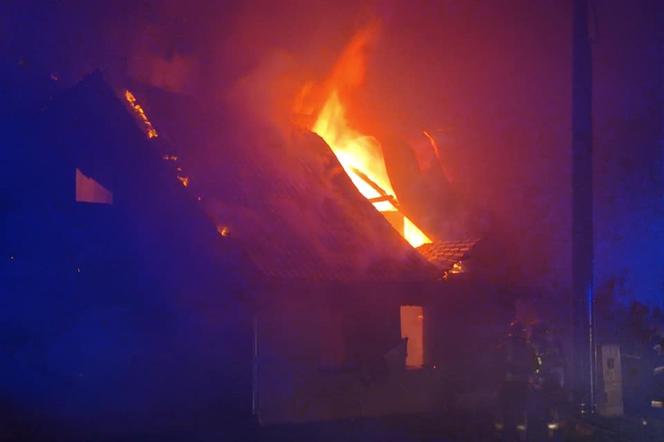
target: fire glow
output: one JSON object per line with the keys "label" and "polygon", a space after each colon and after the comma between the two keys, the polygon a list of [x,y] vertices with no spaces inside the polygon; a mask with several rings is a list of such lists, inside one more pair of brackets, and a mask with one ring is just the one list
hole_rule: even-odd
{"label": "fire glow", "polygon": [[[342,91],[359,86],[363,82],[365,67],[365,51],[376,35],[377,27],[372,25],[359,32],[349,43],[339,59],[326,85],[327,97],[310,129],[323,138],[333,151],[344,169],[360,193],[372,203],[376,209],[387,217],[388,213],[401,212],[398,202],[387,172],[380,142],[375,137],[361,133],[349,125],[346,115],[346,108],[342,102]],[[399,231],[413,247],[432,242],[412,221],[403,215],[403,226]]]}

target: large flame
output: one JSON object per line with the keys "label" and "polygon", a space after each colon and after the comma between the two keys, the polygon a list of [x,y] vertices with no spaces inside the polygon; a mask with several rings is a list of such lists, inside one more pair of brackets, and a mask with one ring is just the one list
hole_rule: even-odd
{"label": "large flame", "polygon": [[[373,24],[358,33],[351,41],[343,52],[326,84],[327,97],[319,112],[311,129],[325,140],[335,154],[348,175],[362,195],[371,201],[376,209],[387,216],[387,212],[399,212],[398,202],[387,172],[380,142],[375,137],[364,134],[350,126],[346,116],[346,109],[341,100],[343,92],[360,85],[363,81],[365,69],[365,53],[368,46],[375,38],[377,31],[377,26]],[[403,225],[396,228],[413,247],[432,242],[417,226],[404,215]]]}
{"label": "large flame", "polygon": [[[376,199],[382,197],[378,190],[370,185],[368,181],[359,176],[356,171],[360,171],[388,195],[394,197],[395,193],[393,189],[386,170],[380,143],[374,137],[365,135],[349,127],[345,114],[345,109],[340,100],[338,90],[333,90],[317,117],[312,130],[323,138],[332,149],[347,173],[360,192],[368,199]],[[373,203],[379,211],[397,210],[388,200]]]}

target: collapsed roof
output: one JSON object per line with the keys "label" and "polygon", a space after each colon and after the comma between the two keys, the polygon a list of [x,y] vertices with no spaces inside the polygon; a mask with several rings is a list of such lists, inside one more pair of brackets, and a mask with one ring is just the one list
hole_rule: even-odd
{"label": "collapsed roof", "polygon": [[[110,88],[100,74],[94,74],[65,94],[69,109],[77,109],[75,120],[93,118],[102,120],[94,129],[86,128],[88,141],[109,137],[114,143],[98,143],[118,151],[101,151],[93,144],[81,155],[82,169],[111,190],[119,187],[129,191],[134,184],[122,178],[127,172],[136,177],[142,169],[163,176],[163,170],[170,171],[174,185],[184,184],[193,201],[192,210],[204,210],[224,235],[229,234],[242,248],[265,278],[280,280],[330,281],[423,281],[437,279],[441,273],[406,242],[355,188],[330,149],[317,135],[303,131],[279,134],[232,115],[208,111],[190,99],[157,91],[145,91],[137,96],[160,135],[148,141],[139,131],[127,129],[124,115],[133,113],[130,105],[122,102],[124,90],[109,95]],[[151,183],[136,192],[160,192],[161,184]],[[144,137],[145,142],[131,143],[137,134]],[[109,174],[109,163],[119,169]],[[171,163],[155,165],[165,160]],[[54,119],[72,117],[63,115]]]}
{"label": "collapsed roof", "polygon": [[[410,246],[356,189],[331,150],[320,137],[308,131],[294,130],[287,134],[280,133],[241,117],[217,112],[207,112],[191,99],[148,89],[141,94],[163,142],[177,158],[190,181],[190,186],[219,227],[243,244],[248,254],[265,276],[277,279],[348,281],[403,281],[432,280],[439,277],[440,272]],[[177,113],[168,110],[178,109]]]}

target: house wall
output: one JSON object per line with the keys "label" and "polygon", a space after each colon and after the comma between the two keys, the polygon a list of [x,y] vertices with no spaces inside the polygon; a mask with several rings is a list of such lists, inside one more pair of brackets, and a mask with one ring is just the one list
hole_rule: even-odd
{"label": "house wall", "polygon": [[[22,168],[6,194],[14,203],[2,215],[0,274],[1,307],[0,312],[0,349],[5,356],[0,366],[0,426],[4,435],[16,433],[14,439],[98,440],[102,437],[121,439],[129,434],[166,434],[177,439],[179,433],[207,432],[219,426],[233,429],[250,420],[251,333],[249,305],[244,302],[246,271],[252,270],[228,239],[224,241],[176,185],[164,184],[152,164],[142,164],[144,157],[130,155],[146,146],[132,137],[141,133],[120,131],[110,138],[98,132],[95,175],[114,178],[105,181],[114,194],[113,205],[75,202],[75,168],[80,164],[77,150],[87,150],[95,137],[76,128],[76,118],[69,118],[69,125],[46,125],[38,140],[21,136],[21,160],[11,164]],[[139,175],[121,168],[104,156],[105,149],[124,149]]]}
{"label": "house wall", "polygon": [[4,359],[0,369],[1,402],[18,422],[6,422],[7,413],[0,420],[3,428],[24,425],[35,433],[77,436],[112,435],[188,431],[194,422],[200,429],[211,428],[232,417],[250,417],[250,315],[236,297],[240,292],[239,282],[219,264],[213,277],[205,260],[194,257],[202,252],[164,242],[157,248],[150,240],[137,241],[138,231],[127,222],[127,214],[118,208],[73,207],[68,210],[56,209],[10,214],[6,223],[13,240],[3,243],[12,249],[13,261],[4,259],[0,268],[0,291],[3,295],[0,329]]}
{"label": "house wall", "polygon": [[500,355],[498,351],[500,345],[505,339],[506,326],[513,317],[514,312],[510,305],[504,302],[497,296],[495,287],[478,281],[470,274],[458,274],[441,283],[431,291],[430,295],[420,303],[424,306],[425,334],[425,365],[435,370],[441,380],[440,393],[435,403],[436,410],[448,410],[457,407],[475,412],[492,407],[495,402],[495,396],[500,380]]}
{"label": "house wall", "polygon": [[[422,413],[431,410],[439,397],[441,381],[439,372],[431,369],[406,370],[398,357],[387,363],[383,362],[385,353],[400,344],[399,307],[407,296],[402,286],[392,287],[384,285],[318,285],[280,287],[267,294],[272,299],[278,299],[262,309],[257,317],[258,353],[255,362],[257,370],[257,413],[261,424],[316,421],[406,413]],[[337,341],[343,340],[342,357],[335,360],[329,353],[339,355]]]}

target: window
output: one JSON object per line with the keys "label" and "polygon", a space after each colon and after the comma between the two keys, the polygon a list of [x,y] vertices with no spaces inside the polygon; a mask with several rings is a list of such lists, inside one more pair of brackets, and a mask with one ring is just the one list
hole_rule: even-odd
{"label": "window", "polygon": [[87,176],[77,168],[76,171],[76,183],[75,198],[76,202],[80,202],[106,204],[113,204],[113,194],[107,189],[95,180]]}
{"label": "window", "polygon": [[401,337],[407,339],[407,343],[406,368],[422,368],[424,364],[424,333],[423,329],[424,321],[424,312],[422,306],[400,306]]}

